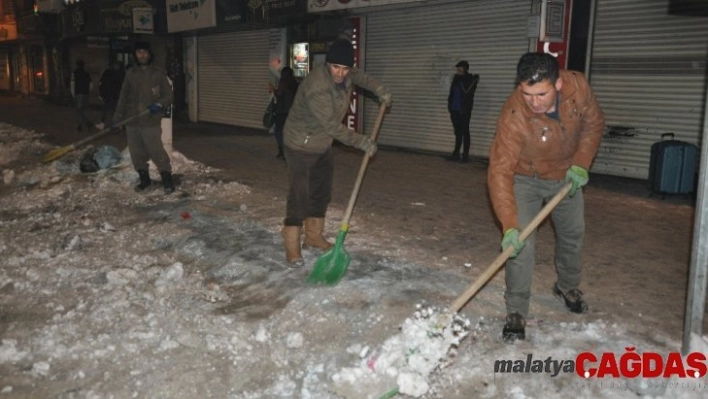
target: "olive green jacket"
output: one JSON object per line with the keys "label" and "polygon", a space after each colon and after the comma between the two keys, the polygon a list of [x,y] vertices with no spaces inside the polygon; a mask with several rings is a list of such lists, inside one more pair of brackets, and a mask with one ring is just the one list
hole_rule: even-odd
{"label": "olive green jacket", "polygon": [[[142,67],[136,65],[127,70],[121,90],[115,113],[114,119],[121,120],[129,118],[145,110],[153,103],[160,103],[165,108],[173,103],[173,92],[170,83],[164,70],[153,65]],[[161,113],[155,114],[148,114],[130,122],[126,126],[133,126],[148,127],[160,126],[162,117]]]}
{"label": "olive green jacket", "polygon": [[382,85],[359,68],[352,67],[345,80],[346,88],[342,88],[335,84],[326,63],[314,68],[300,85],[284,127],[284,142],[287,147],[301,151],[313,153],[323,153],[331,146],[334,139],[351,146],[359,146],[365,137],[346,127],[342,121],[350,105],[351,95],[355,85],[373,92]]}

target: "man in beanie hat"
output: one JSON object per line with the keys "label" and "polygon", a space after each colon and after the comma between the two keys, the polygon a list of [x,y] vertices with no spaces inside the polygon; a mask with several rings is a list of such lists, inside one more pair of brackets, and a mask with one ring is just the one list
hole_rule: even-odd
{"label": "man in beanie hat", "polygon": [[[479,81],[479,75],[469,73],[469,65],[467,61],[461,60],[456,65],[456,73],[452,81],[448,98],[448,108],[453,126],[455,137],[455,146],[452,155],[445,159],[452,161],[458,161],[465,163],[469,161],[470,139],[470,131],[469,127],[473,105],[475,92]],[[462,149],[462,153],[460,157],[460,149]]]}
{"label": "man in beanie hat", "polygon": [[113,121],[113,127],[122,119],[132,117],[149,108],[150,113],[132,121],[126,125],[128,145],[133,165],[139,176],[140,183],[135,187],[136,191],[142,191],[152,184],[148,169],[148,161],[152,159],[160,173],[165,193],[169,194],[175,191],[172,179],[170,158],[165,149],[161,137],[161,128],[162,110],[173,103],[173,94],[171,85],[164,70],[152,65],[152,55],[149,44],[145,42],[137,42],[134,47],[134,54],[135,66],[127,71],[121,90]]}
{"label": "man in beanie hat", "polygon": [[[382,103],[391,106],[391,95],[382,84],[355,66],[353,46],[348,40],[337,39],[330,47],[324,64],[314,67],[300,85],[289,113],[284,129],[285,156],[288,168],[289,189],[283,231],[287,262],[302,266],[301,245],[327,250],[333,246],[323,238],[326,211],[330,201],[333,182],[333,160],[332,143],[334,139],[360,149],[373,156],[377,149],[376,143],[368,137],[347,128],[342,122],[351,101],[351,95],[355,85],[374,92]],[[304,241],[300,241],[304,225]]]}

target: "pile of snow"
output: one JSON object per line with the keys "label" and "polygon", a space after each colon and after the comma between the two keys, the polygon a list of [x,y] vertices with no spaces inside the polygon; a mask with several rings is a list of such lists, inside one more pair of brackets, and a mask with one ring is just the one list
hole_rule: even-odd
{"label": "pile of snow", "polygon": [[357,366],[344,368],[332,376],[337,392],[351,398],[362,396],[376,398],[387,392],[398,392],[416,397],[420,397],[430,389],[428,378],[432,372],[444,366],[451,356],[455,355],[457,346],[468,334],[470,322],[462,316],[450,314],[433,307],[428,307],[418,304],[413,317],[406,319],[401,327],[401,333],[386,340],[380,349],[368,354],[368,346],[360,352],[361,360]]}

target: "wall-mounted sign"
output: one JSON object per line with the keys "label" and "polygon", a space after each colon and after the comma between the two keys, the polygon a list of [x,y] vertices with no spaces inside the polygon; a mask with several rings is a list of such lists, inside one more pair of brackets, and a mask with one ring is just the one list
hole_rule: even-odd
{"label": "wall-mounted sign", "polygon": [[216,0],[166,0],[166,7],[168,32],[175,32],[193,30],[212,27],[216,26]]}
{"label": "wall-mounted sign", "polygon": [[216,10],[217,26],[232,25],[242,24],[246,21],[247,15],[247,9],[246,0],[216,0]]}
{"label": "wall-mounted sign", "polygon": [[109,43],[110,41],[108,37],[96,36],[89,36],[86,38],[87,48],[109,48]]}
{"label": "wall-mounted sign", "polygon": [[134,8],[132,11],[132,16],[133,32],[135,33],[150,34],[154,32],[153,13],[152,8]]}
{"label": "wall-mounted sign", "polygon": [[35,2],[37,6],[37,11],[44,13],[60,13],[62,9],[63,1],[61,0],[36,0]]}
{"label": "wall-mounted sign", "polygon": [[308,12],[319,12],[336,10],[369,7],[381,6],[406,3],[419,2],[423,0],[308,0]]}
{"label": "wall-mounted sign", "polygon": [[82,31],[86,21],[85,20],[85,14],[83,10],[77,9],[71,13],[71,22],[73,27],[76,32],[80,32]]}
{"label": "wall-mounted sign", "polygon": [[[100,14],[102,27],[105,32],[134,32],[134,17],[133,10],[136,9],[150,10],[152,14],[152,5],[146,0],[128,0],[126,1],[111,1],[102,2]],[[148,32],[138,32],[141,33],[153,33],[153,28]]]}
{"label": "wall-mounted sign", "polygon": [[270,25],[284,23],[290,18],[297,18],[298,16],[306,14],[306,4],[307,0],[245,0],[248,15],[247,19],[249,23]]}

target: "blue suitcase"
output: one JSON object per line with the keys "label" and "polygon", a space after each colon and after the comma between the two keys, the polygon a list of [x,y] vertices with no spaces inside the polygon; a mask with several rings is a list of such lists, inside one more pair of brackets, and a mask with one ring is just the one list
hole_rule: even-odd
{"label": "blue suitcase", "polygon": [[[681,194],[685,195],[693,193],[695,189],[696,162],[698,150],[697,145],[674,139],[674,133],[666,133],[661,135],[662,141],[654,143],[651,147],[651,152],[648,184],[652,193],[666,195],[677,194]],[[669,140],[664,139],[670,136]]]}

